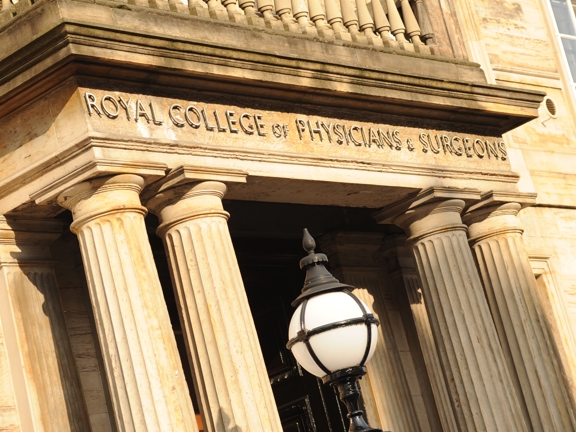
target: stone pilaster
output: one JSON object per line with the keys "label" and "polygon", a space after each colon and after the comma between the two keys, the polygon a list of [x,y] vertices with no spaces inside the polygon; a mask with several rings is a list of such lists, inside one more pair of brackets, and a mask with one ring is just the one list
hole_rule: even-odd
{"label": "stone pilaster", "polygon": [[[461,431],[527,431],[526,426],[498,338],[479,276],[466,238],[466,226],[462,224],[460,214],[465,205],[465,200],[449,198],[460,196],[459,191],[431,189],[379,212],[376,217],[380,223],[391,221],[405,229],[408,236],[407,244],[412,248],[429,318],[450,393],[452,405]],[[478,193],[463,193],[467,197],[480,198]]]}
{"label": "stone pilaster", "polygon": [[522,239],[522,229],[517,215],[522,205],[514,200],[523,201],[523,195],[499,197],[488,193],[481,202],[473,206],[464,217],[464,222],[469,225],[469,241],[474,251],[490,307],[511,372],[519,393],[525,401],[527,414],[534,430],[543,431],[576,430],[573,401],[564,378],[564,374],[538,298],[536,283]]}
{"label": "stone pilaster", "polygon": [[380,251],[381,259],[385,258],[391,268],[388,273],[392,283],[396,285],[404,286],[410,306],[417,335],[430,383],[441,426],[443,432],[458,432],[458,427],[454,415],[447,386],[445,381],[439,356],[435,344],[428,316],[421,291],[413,256],[405,245],[406,238],[402,236],[390,236],[384,243]]}
{"label": "stone pilaster", "polygon": [[[53,220],[23,220],[13,221],[0,217],[0,318],[6,354],[4,367],[9,366],[0,379],[6,385],[9,376],[13,393],[0,395],[0,400],[16,402],[13,408],[0,406],[0,430],[10,430],[58,432],[90,430],[86,409],[68,335],[48,245],[61,234],[61,224]],[[4,424],[4,419],[12,418],[8,424]]]}
{"label": "stone pilaster", "polygon": [[257,335],[227,225],[228,213],[223,210],[222,198],[227,190],[223,182],[206,180],[214,178],[224,181],[245,182],[245,174],[207,172],[184,167],[175,171],[162,180],[157,194],[148,201],[147,206],[161,219],[157,233],[163,239],[170,265],[183,330],[196,380],[197,391],[203,415],[205,429],[210,432],[255,431],[278,432],[282,430]]}
{"label": "stone pilaster", "polygon": [[139,432],[150,431],[198,431],[193,409],[148,239],[144,222],[145,209],[140,203],[139,194],[144,184],[143,177],[127,174],[99,178],[81,183],[68,189],[59,195],[58,203],[72,211],[74,220],[70,229],[78,235],[97,329],[118,430]]}
{"label": "stone pilaster", "polygon": [[[427,423],[420,425],[407,381],[389,317],[390,299],[386,300],[386,290],[380,281],[379,264],[375,262],[373,256],[381,245],[382,235],[357,233],[331,233],[319,239],[319,245],[329,258],[331,271],[341,282],[352,285],[357,289],[353,293],[369,305],[380,321],[378,333],[378,344],[372,359],[366,364],[367,374],[362,380],[363,396],[371,426],[377,426],[385,430],[418,432],[431,429]],[[396,329],[398,333],[403,329]]]}

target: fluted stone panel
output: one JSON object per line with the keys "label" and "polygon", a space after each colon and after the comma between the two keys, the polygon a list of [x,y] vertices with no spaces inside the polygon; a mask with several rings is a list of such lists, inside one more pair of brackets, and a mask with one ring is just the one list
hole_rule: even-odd
{"label": "fluted stone panel", "polygon": [[0,430],[7,432],[22,432],[16,402],[14,383],[12,378],[4,334],[2,326],[1,313],[0,314]]}
{"label": "fluted stone panel", "polygon": [[521,236],[522,232],[516,215],[521,205],[514,203],[507,203],[478,211],[469,215],[470,225],[470,242],[473,247],[488,299],[511,370],[516,374],[517,391],[522,395],[527,407],[527,413],[534,430],[541,431],[556,430],[576,430],[576,423],[574,417],[574,407],[561,366],[538,299],[536,283]]}
{"label": "fluted stone panel", "polygon": [[386,263],[388,277],[392,285],[404,288],[415,330],[422,356],[438,416],[439,425],[435,426],[435,430],[441,429],[446,432],[458,430],[451,402],[438,353],[435,344],[429,320],[421,292],[412,252],[405,245],[406,237],[397,235],[387,237],[378,253],[380,262]]}
{"label": "fluted stone panel", "polygon": [[405,228],[409,236],[408,243],[412,247],[435,342],[438,348],[457,421],[461,430],[472,431],[523,431],[527,429],[490,313],[480,280],[466,237],[466,226],[462,224],[460,216],[464,203],[460,200],[455,199],[421,205],[396,218],[396,223]]}
{"label": "fluted stone panel", "polygon": [[16,231],[3,217],[0,223],[0,295],[2,304],[0,312],[4,335],[10,341],[5,348],[9,358],[9,371],[13,387],[13,398],[16,402],[18,417],[7,430],[17,430],[13,424],[18,424],[23,431],[31,430],[49,432],[90,431],[85,404],[71,348],[54,273],[47,245],[59,235],[59,223],[54,231],[46,233],[38,230],[47,225],[49,230],[56,227],[49,221],[27,221],[22,229],[33,228],[29,231]]}
{"label": "fluted stone panel", "polygon": [[456,432],[458,430],[444,376],[442,371],[442,367],[434,341],[429,319],[423,300],[417,298],[417,294],[420,289],[416,274],[407,274],[403,272],[403,278],[407,291],[411,292],[416,295],[408,296],[411,301],[411,308],[416,329],[418,334],[418,338],[434,396],[443,430],[446,432]]}
{"label": "fluted stone panel", "polygon": [[22,360],[26,371],[28,392],[36,427],[40,430],[57,432],[64,431],[89,431],[86,411],[62,313],[53,271],[36,267],[32,269],[3,268],[10,292],[18,336],[21,342]]}
{"label": "fluted stone panel", "polygon": [[158,232],[164,241],[169,261],[183,328],[195,377],[206,430],[211,432],[244,431],[278,432],[282,430],[248,302],[227,225],[228,214],[222,209],[221,199],[226,189],[224,184],[216,182],[205,182],[196,184],[187,184],[162,193],[147,204],[159,215],[161,223]]}
{"label": "fluted stone panel", "polygon": [[372,405],[377,409],[380,426],[385,430],[410,431],[418,432],[422,430],[419,424],[394,337],[387,311],[382,287],[378,285],[378,278],[347,274],[344,279],[345,283],[353,285],[357,288],[354,292],[358,297],[370,306],[380,321],[380,325],[378,333],[378,345],[372,359],[366,364],[367,372],[365,380],[371,391]]}
{"label": "fluted stone panel", "polygon": [[71,228],[78,236],[88,281],[89,290],[118,429],[122,431],[198,431],[189,394],[148,239],[144,222],[145,209],[139,203],[138,193],[144,181],[135,175],[121,175],[84,183],[71,188],[59,197],[59,202],[72,210],[75,221]]}
{"label": "fluted stone panel", "polygon": [[[374,233],[344,232],[333,232],[319,238],[319,245],[329,258],[331,271],[340,281],[355,287],[354,293],[368,305],[381,322],[378,331],[378,343],[375,353],[366,366],[367,373],[360,383],[363,390],[363,399],[370,425],[386,430],[423,432],[437,429],[433,420],[428,416],[429,412],[418,412],[417,403],[421,406],[423,393],[414,363],[414,358],[407,341],[406,329],[402,323],[396,296],[386,282],[389,278],[382,270],[382,264],[377,258],[382,242],[382,235]],[[392,323],[401,324],[393,327]]]}

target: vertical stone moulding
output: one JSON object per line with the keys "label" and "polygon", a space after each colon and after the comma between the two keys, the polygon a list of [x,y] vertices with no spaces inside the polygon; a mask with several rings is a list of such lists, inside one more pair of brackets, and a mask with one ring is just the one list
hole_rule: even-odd
{"label": "vertical stone moulding", "polygon": [[391,326],[383,287],[379,279],[379,266],[374,260],[373,255],[380,246],[381,236],[377,235],[342,233],[327,234],[319,239],[319,244],[332,262],[331,271],[339,280],[356,288],[354,294],[368,305],[381,322],[378,331],[378,344],[372,359],[366,364],[367,374],[360,384],[363,390],[363,396],[371,426],[394,431],[418,432],[421,430]]}
{"label": "vertical stone moulding", "polygon": [[58,203],[72,211],[74,221],[70,228],[79,238],[98,333],[118,429],[124,431],[198,431],[192,405],[147,236],[144,222],[145,208],[141,206],[138,195],[144,184],[143,178],[135,175],[117,175],[84,182],[70,188],[58,196]]}
{"label": "vertical stone moulding", "polygon": [[[61,305],[48,245],[61,234],[61,224],[52,220],[25,220],[11,221],[1,217],[0,222],[0,294],[2,301],[0,308],[3,336],[11,342],[6,346],[19,418],[18,422],[23,431],[36,430],[59,432],[89,430],[89,422]],[[0,428],[5,426],[0,421]]]}
{"label": "vertical stone moulding", "polygon": [[404,286],[407,296],[423,358],[426,368],[442,428],[446,432],[455,432],[459,430],[456,422],[437,349],[434,340],[429,319],[421,292],[420,283],[416,272],[414,260],[411,253],[404,245],[406,240],[404,236],[395,236],[385,243],[380,252],[384,258],[395,261],[394,269],[389,275],[391,281]]}
{"label": "vertical stone moulding", "polygon": [[157,233],[163,239],[168,257],[185,338],[193,367],[206,430],[212,432],[239,431],[255,431],[278,432],[282,430],[248,302],[227,225],[228,213],[223,210],[221,201],[226,189],[225,184],[217,181],[205,181],[196,183],[186,183],[166,189],[147,201],[147,206],[161,219]]}

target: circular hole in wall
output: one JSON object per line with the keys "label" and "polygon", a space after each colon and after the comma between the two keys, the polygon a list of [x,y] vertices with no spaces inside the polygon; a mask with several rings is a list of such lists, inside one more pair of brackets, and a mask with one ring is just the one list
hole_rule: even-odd
{"label": "circular hole in wall", "polygon": [[544,105],[549,116],[555,118],[557,115],[557,108],[555,103],[551,98],[547,97],[544,100]]}

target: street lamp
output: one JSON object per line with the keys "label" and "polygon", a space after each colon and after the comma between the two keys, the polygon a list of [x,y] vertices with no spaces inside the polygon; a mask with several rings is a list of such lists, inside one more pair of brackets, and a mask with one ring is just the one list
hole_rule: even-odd
{"label": "street lamp", "polygon": [[378,321],[365,303],[352,294],[353,286],[340,283],[323,265],[328,262],[326,255],[313,252],[317,244],[305,228],[302,245],[309,254],[300,261],[300,268],[307,271],[302,292],[292,304],[296,309],[289,326],[289,340],[287,345],[300,365],[310,373],[322,379],[324,384],[329,384],[337,389],[341,400],[347,408],[350,421],[349,432],[383,432],[369,426],[363,418],[363,411],[359,408],[358,401],[360,393],[358,381],[366,372],[365,365],[376,349]]}

